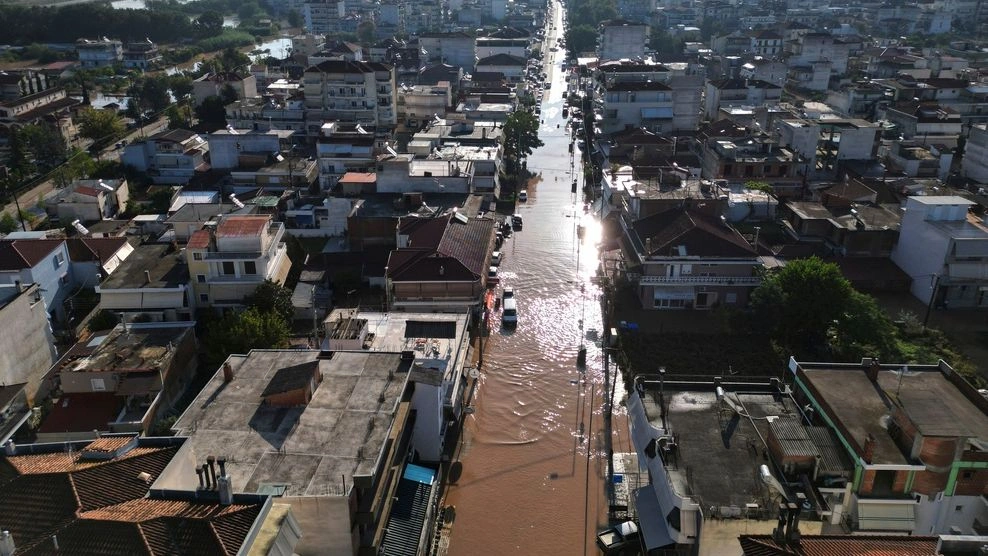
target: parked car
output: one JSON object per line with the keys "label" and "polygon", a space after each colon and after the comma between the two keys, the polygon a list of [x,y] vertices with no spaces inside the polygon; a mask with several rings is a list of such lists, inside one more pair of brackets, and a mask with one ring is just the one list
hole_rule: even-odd
{"label": "parked car", "polygon": [[599,532],[596,538],[596,543],[602,552],[607,555],[618,554],[627,548],[639,543],[639,530],[637,524],[633,521],[626,521]]}
{"label": "parked car", "polygon": [[502,292],[502,300],[506,300],[514,297],[514,292],[513,288],[509,287],[505,287]]}
{"label": "parked car", "polygon": [[523,225],[522,215],[515,213],[511,218],[511,223],[514,228],[521,229]]}
{"label": "parked car", "polygon": [[502,324],[505,326],[513,326],[517,325],[518,317],[517,304],[515,298],[513,297],[506,297],[502,302]]}
{"label": "parked car", "polygon": [[488,271],[487,280],[487,287],[492,288],[496,286],[500,280],[498,274],[498,267],[494,266],[490,266]]}
{"label": "parked car", "polygon": [[491,265],[496,266],[500,265],[503,259],[503,253],[500,251],[493,251],[491,258]]}
{"label": "parked car", "polygon": [[522,189],[519,193],[518,196],[518,200],[521,202],[527,202],[528,198],[528,194],[526,189]]}

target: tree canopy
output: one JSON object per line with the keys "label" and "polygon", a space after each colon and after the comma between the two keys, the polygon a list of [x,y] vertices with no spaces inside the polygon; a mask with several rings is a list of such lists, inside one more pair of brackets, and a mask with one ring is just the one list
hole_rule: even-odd
{"label": "tree canopy", "polygon": [[124,126],[121,120],[113,111],[93,109],[90,108],[83,111],[79,117],[79,135],[83,137],[91,140],[98,144],[105,143],[114,138],[114,136],[124,130]]}
{"label": "tree canopy", "polygon": [[255,290],[252,294],[245,299],[245,303],[249,306],[265,312],[273,312],[282,318],[286,323],[290,323],[294,317],[294,307],[292,303],[292,291],[270,280],[264,280]]}
{"label": "tree canopy", "polygon": [[535,115],[525,110],[517,110],[510,115],[503,126],[502,133],[505,156],[516,160],[530,155],[534,149],[544,145],[538,135],[539,121]]}
{"label": "tree canopy", "polygon": [[287,324],[279,315],[253,307],[239,313],[231,312],[209,324],[205,336],[207,358],[211,364],[219,364],[231,354],[245,354],[254,349],[286,348],[289,331]]}
{"label": "tree canopy", "polygon": [[582,25],[588,25],[595,28],[603,21],[617,17],[617,11],[613,0],[572,0],[567,3],[568,8],[568,17],[570,25],[574,27]]}
{"label": "tree canopy", "polygon": [[574,56],[579,53],[595,49],[598,36],[598,32],[594,27],[584,24],[567,29],[565,35],[567,50]]}

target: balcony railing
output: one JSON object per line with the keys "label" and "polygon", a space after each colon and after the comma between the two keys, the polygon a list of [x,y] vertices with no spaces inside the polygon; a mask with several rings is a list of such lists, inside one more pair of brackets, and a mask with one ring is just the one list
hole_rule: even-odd
{"label": "balcony railing", "polygon": [[641,276],[639,280],[639,285],[726,285],[749,286],[758,286],[761,282],[761,278],[752,276],[711,276],[689,275],[685,276],[670,277],[666,276]]}
{"label": "balcony railing", "polygon": [[260,251],[236,252],[234,251],[223,251],[219,252],[209,252],[205,253],[205,260],[255,260],[261,258],[264,254]]}

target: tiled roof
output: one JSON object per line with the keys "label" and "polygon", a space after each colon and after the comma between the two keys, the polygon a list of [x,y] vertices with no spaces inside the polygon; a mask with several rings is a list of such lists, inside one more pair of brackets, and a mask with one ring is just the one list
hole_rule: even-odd
{"label": "tiled roof", "polygon": [[71,260],[76,262],[95,261],[102,263],[109,261],[127,242],[127,238],[84,238],[77,237],[66,239],[69,255]]}
{"label": "tiled roof", "polygon": [[204,249],[208,247],[210,238],[208,230],[196,230],[190,237],[187,244],[187,248],[192,249]]}
{"label": "tiled roof", "polygon": [[877,536],[848,536],[836,535],[802,536],[797,546],[783,546],[775,542],[770,535],[741,535],[739,539],[744,556],[901,556],[935,556],[937,552],[937,537]]}
{"label": "tiled roof", "polygon": [[16,271],[35,266],[64,242],[60,239],[21,239],[19,240],[0,240],[0,271]]}
{"label": "tiled roof", "polygon": [[216,236],[223,237],[259,236],[268,225],[271,220],[270,217],[266,216],[237,216],[224,218],[217,227]]}
{"label": "tiled roof", "polygon": [[713,221],[710,217],[683,209],[671,209],[639,220],[634,223],[634,230],[643,246],[650,240],[650,254],[666,256],[679,254],[675,251],[680,245],[685,247],[686,255],[706,257],[754,257],[757,253],[748,242],[733,228],[723,223]]}
{"label": "tiled roof", "polygon": [[451,218],[437,250],[442,254],[460,261],[466,268],[478,276],[485,274],[487,270],[484,265],[494,233],[495,220],[488,218],[470,218],[466,224]]}
{"label": "tiled roof", "polygon": [[[84,461],[81,452],[62,452],[8,457],[0,460],[0,499],[5,500],[0,506],[0,521],[5,529],[10,530],[21,554],[51,554],[50,536],[57,532],[62,552],[80,554],[124,554],[128,552],[104,552],[96,550],[76,550],[72,548],[72,535],[64,533],[77,518],[77,512],[145,497],[148,491],[148,484],[137,477],[140,472],[147,472],[153,478],[158,477],[179,448],[175,447],[138,447],[115,459],[106,461]],[[89,535],[95,539],[114,536],[116,532],[100,527],[99,533],[90,529]]]}
{"label": "tiled roof", "polygon": [[94,197],[98,197],[101,192],[89,187],[80,185],[75,188],[74,192],[82,195]]}
{"label": "tiled roof", "polygon": [[409,247],[392,251],[387,266],[389,277],[395,280],[476,281],[487,272],[484,265],[494,233],[495,223],[491,218],[471,218],[465,223],[459,222],[449,214],[435,218],[403,218],[399,224],[400,234],[409,236]]}
{"label": "tiled roof", "polygon": [[346,172],[339,181],[341,183],[376,183],[377,180],[376,173],[354,172]]}

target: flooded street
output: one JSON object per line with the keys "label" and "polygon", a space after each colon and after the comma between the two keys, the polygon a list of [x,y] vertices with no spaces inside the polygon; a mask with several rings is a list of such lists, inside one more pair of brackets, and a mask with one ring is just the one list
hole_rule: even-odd
{"label": "flooded street", "polygon": [[[603,412],[604,383],[603,352],[597,339],[601,331],[600,289],[591,283],[598,264],[599,222],[584,216],[582,193],[571,193],[572,176],[580,175],[579,155],[571,176],[568,129],[561,113],[565,83],[559,64],[565,54],[552,52],[554,65],[548,76],[553,85],[544,94],[540,135],[545,145],[528,158],[528,168],[539,177],[528,188],[529,201],[517,205],[525,226],[505,242],[500,285],[514,288],[520,320],[515,331],[501,328],[499,310],[492,313],[490,334],[473,403],[476,412],[468,417],[458,458],[464,469],[458,483],[450,486],[445,504],[456,506],[456,519],[451,532],[449,554],[595,554],[593,535],[607,520],[606,476],[607,468]],[[588,362],[582,370],[577,364],[578,347],[585,342]],[[622,406],[614,411],[615,427],[625,428]],[[622,442],[615,438],[614,451],[626,449],[627,433]],[[583,241],[578,238],[577,221],[586,225]],[[557,29],[560,15],[555,13]]]}

